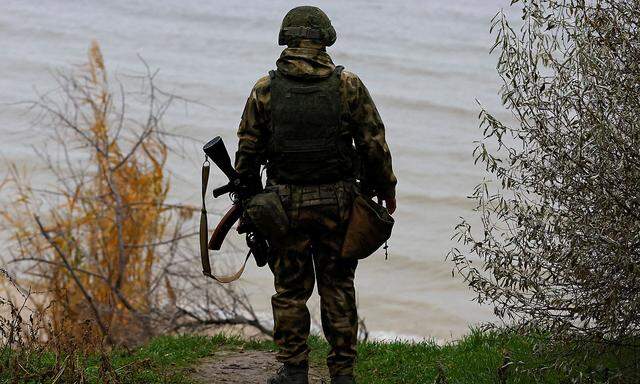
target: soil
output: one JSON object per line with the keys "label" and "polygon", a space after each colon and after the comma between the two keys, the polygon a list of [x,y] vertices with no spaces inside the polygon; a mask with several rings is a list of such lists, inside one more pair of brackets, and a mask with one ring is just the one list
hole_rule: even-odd
{"label": "soil", "polygon": [[[275,361],[275,352],[260,351],[228,350],[230,351],[221,351],[211,356],[201,360],[194,368],[192,378],[198,382],[204,384],[266,384],[268,378],[276,372],[280,364]],[[329,383],[328,375],[326,367],[310,365],[309,383],[314,384]]]}

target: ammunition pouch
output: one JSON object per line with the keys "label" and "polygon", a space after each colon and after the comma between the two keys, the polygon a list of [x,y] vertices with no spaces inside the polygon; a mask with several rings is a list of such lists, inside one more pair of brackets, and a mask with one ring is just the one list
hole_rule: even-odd
{"label": "ammunition pouch", "polygon": [[267,191],[256,195],[249,199],[245,205],[245,212],[258,233],[266,238],[270,243],[281,239],[288,233],[289,227],[289,221],[279,196],[275,191]]}
{"label": "ammunition pouch", "polygon": [[341,252],[341,258],[362,259],[368,257],[387,241],[390,237],[394,223],[394,219],[390,215],[385,207],[362,195],[355,196],[344,241]]}

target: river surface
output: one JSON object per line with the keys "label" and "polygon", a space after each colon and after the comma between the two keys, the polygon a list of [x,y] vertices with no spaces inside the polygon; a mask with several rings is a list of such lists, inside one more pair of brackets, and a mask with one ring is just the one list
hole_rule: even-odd
{"label": "river surface", "polygon": [[[328,50],[335,62],[358,74],[369,89],[385,123],[398,181],[398,209],[387,261],[381,251],[361,263],[357,272],[359,310],[374,337],[455,338],[467,332],[470,325],[493,319],[491,309],[472,302],[473,295],[462,281],[451,276],[452,264],[444,257],[453,244],[450,239],[459,216],[471,216],[472,204],[466,197],[484,174],[472,161],[473,141],[479,139],[477,99],[493,111],[500,111],[498,93],[499,83],[495,71],[496,57],[488,54],[493,40],[489,33],[490,19],[500,7],[507,7],[509,0],[435,0],[383,1],[316,1],[330,17],[338,33],[337,43]],[[216,135],[222,135],[231,151],[236,151],[235,133],[246,98],[256,80],[272,69],[282,48],[276,44],[279,25],[286,11],[299,3],[283,0],[230,2],[197,0],[28,1],[0,0],[0,104],[33,99],[39,93],[56,87],[51,71],[70,69],[85,62],[87,49],[92,39],[99,41],[109,70],[128,75],[145,71],[138,55],[160,71],[156,78],[163,88],[211,107],[174,108],[166,118],[169,128],[203,142]],[[28,125],[31,118],[22,106],[0,106],[0,157],[20,164],[33,165],[31,144],[36,144],[41,133]],[[200,152],[194,143],[192,158],[176,159],[171,165],[175,176],[171,198],[198,205]],[[273,292],[270,273],[251,264],[241,284],[258,310],[266,314],[270,311],[269,297]],[[210,202],[221,210],[227,202]],[[317,313],[317,296],[310,303]]]}

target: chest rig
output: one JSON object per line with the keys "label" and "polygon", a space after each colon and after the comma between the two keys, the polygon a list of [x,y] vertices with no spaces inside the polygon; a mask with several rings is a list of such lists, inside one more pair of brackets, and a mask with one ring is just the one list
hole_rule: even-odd
{"label": "chest rig", "polygon": [[271,111],[271,135],[267,157],[267,177],[278,184],[312,184],[329,183],[353,178],[355,153],[350,132],[341,124],[342,106],[340,91],[340,78],[343,67],[338,65],[330,77],[319,79],[299,79],[288,77],[277,71],[270,71]]}

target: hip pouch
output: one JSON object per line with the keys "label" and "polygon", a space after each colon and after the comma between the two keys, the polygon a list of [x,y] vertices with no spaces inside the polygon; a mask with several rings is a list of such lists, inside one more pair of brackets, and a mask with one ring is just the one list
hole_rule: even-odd
{"label": "hip pouch", "polygon": [[245,206],[245,211],[259,234],[266,237],[271,242],[280,240],[286,235],[289,229],[289,221],[286,213],[283,207],[282,202],[278,194],[274,191],[270,191],[257,194],[248,201]]}
{"label": "hip pouch", "polygon": [[358,195],[354,200],[344,241],[341,252],[341,257],[348,258],[362,259],[368,257],[387,241],[390,237],[394,223],[394,219],[390,215],[385,207],[368,198]]}

